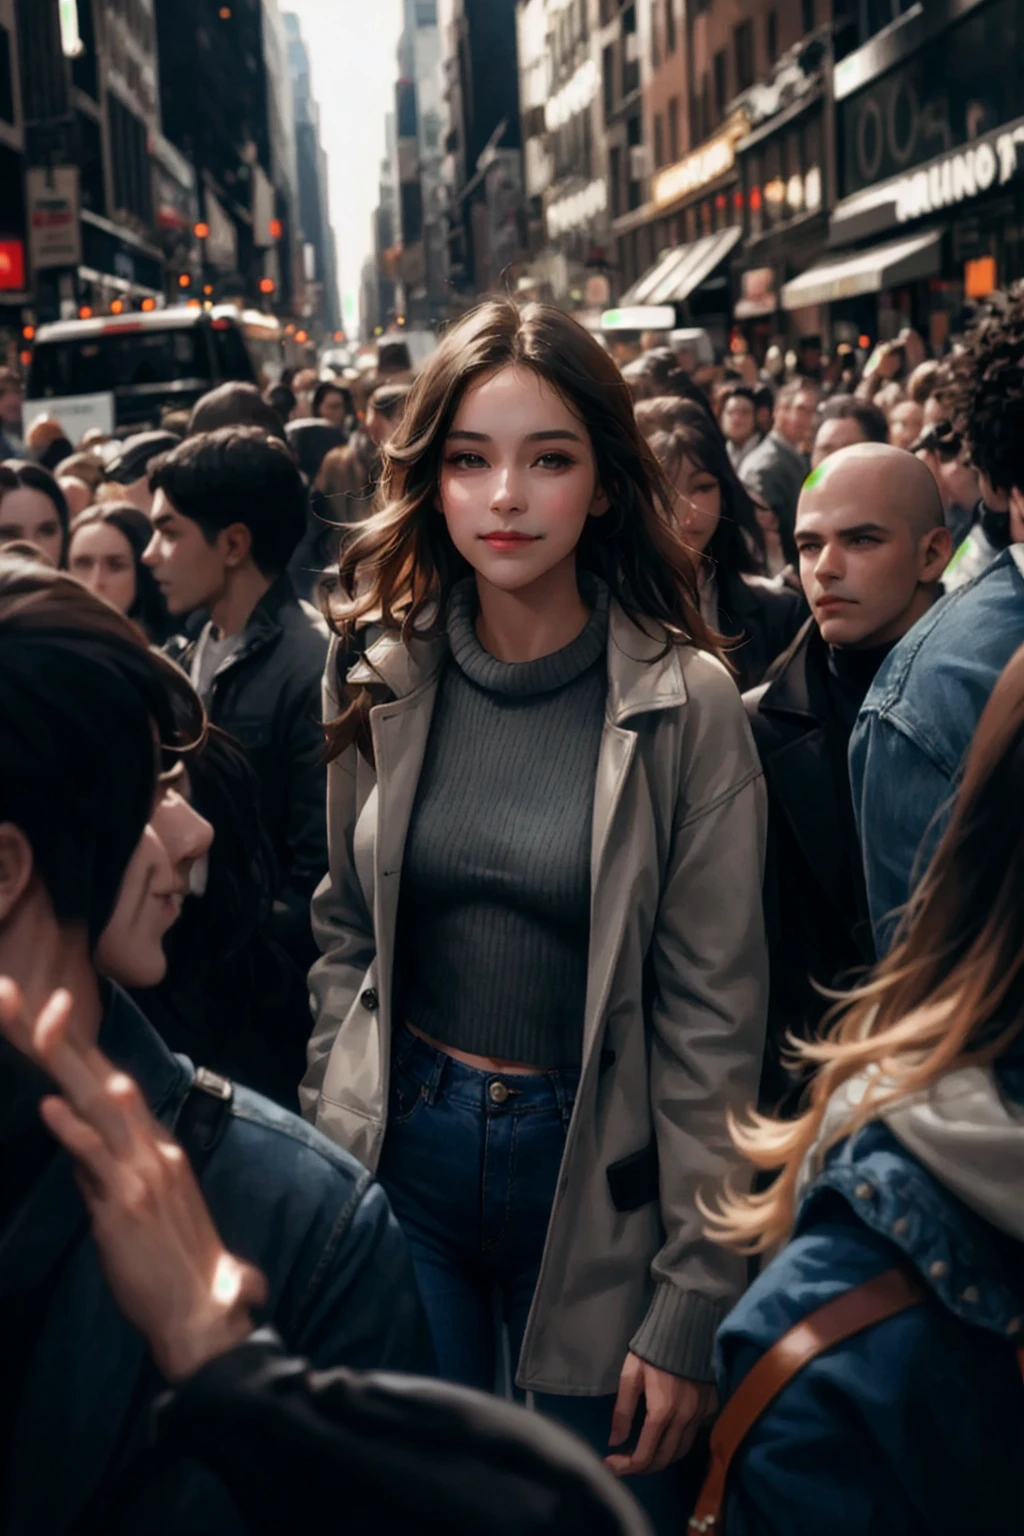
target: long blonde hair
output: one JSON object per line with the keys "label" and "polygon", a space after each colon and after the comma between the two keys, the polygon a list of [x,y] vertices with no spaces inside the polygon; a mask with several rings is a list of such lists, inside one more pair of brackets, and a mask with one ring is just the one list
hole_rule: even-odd
{"label": "long blonde hair", "polygon": [[[440,632],[450,588],[470,567],[455,548],[436,506],[445,441],[465,390],[479,375],[509,365],[530,369],[558,392],[586,426],[593,448],[599,482],[612,504],[608,516],[589,520],[577,550],[578,565],[601,576],[634,622],[656,624],[668,643],[692,643],[717,653],[719,641],[701,616],[695,560],[673,527],[671,486],[636,426],[629,392],[614,362],[574,319],[551,305],[531,304],[521,309],[510,300],[488,300],[460,320],[445,336],[413,385],[401,425],[383,452],[384,467],[375,510],[341,551],[339,588],[327,618],[348,648],[360,627],[371,621],[406,641]],[[369,696],[342,688],[343,713],[327,730],[332,758],[360,736]]]}
{"label": "long blonde hair", "polygon": [[799,1175],[805,1157],[818,1141],[829,1099],[842,1084],[869,1068],[877,1068],[880,1086],[864,1098],[830,1140],[832,1145],[875,1117],[892,1099],[924,1089],[955,1067],[990,1062],[1003,1052],[1024,1027],[1024,646],[1007,665],[978,724],[952,819],[898,930],[896,944],[868,979],[831,1012],[822,1039],[806,1042],[789,1039],[794,1061],[817,1067],[805,1112],[789,1122],[753,1113],[744,1122],[730,1116],[730,1130],[736,1147],[758,1170],[779,1172],[769,1189],[747,1196],[728,1191],[711,1207],[702,1204],[709,1236],[750,1253],[763,1250],[788,1237],[794,1219]]}

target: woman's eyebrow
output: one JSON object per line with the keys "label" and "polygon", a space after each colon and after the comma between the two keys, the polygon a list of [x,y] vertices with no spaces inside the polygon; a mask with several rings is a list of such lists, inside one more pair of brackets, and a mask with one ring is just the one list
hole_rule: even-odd
{"label": "woman's eyebrow", "polygon": [[[527,434],[525,441],[531,442],[540,441],[563,440],[582,441],[578,434],[568,429],[548,429]],[[456,439],[484,442],[492,441],[488,434],[461,429],[453,431],[448,434],[448,441]]]}

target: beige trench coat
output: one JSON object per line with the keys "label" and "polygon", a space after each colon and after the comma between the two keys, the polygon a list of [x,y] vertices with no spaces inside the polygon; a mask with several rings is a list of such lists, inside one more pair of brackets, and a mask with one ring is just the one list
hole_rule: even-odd
{"label": "beige trench coat", "polygon": [[[731,1172],[742,1178],[726,1129],[726,1108],[740,1109],[756,1099],[766,1019],[767,959],[761,900],[766,813],[763,777],[737,687],[718,660],[687,646],[669,648],[641,633],[613,601],[609,621],[607,709],[598,762],[593,828],[591,933],[581,1077],[518,1371],[521,1387],[571,1396],[614,1393],[628,1349],[682,1375],[711,1380],[714,1333],[744,1285],[745,1262],[706,1240],[695,1201],[698,1189],[711,1196]],[[313,899],[314,930],[323,953],[310,978],[316,1020],[301,1097],[304,1112],[322,1131],[373,1169],[381,1151],[388,1105],[392,979],[403,850],[448,641],[402,643],[386,636],[348,673],[352,682],[386,684],[393,698],[370,711],[376,770],[352,747],[330,765],[328,790],[330,871]],[[327,719],[337,714],[336,645],[328,659],[325,689]]]}

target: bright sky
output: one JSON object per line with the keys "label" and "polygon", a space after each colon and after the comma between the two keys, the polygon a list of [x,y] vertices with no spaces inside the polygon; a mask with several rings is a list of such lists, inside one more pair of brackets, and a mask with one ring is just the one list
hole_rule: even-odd
{"label": "bright sky", "polygon": [[338,248],[339,278],[343,311],[358,320],[358,299],[361,264],[372,248],[370,219],[378,200],[379,164],[384,152],[384,116],[393,106],[397,69],[395,54],[401,27],[402,0],[280,0],[281,10],[297,13],[311,59],[313,92],[320,105],[322,142],[329,161],[329,205]]}

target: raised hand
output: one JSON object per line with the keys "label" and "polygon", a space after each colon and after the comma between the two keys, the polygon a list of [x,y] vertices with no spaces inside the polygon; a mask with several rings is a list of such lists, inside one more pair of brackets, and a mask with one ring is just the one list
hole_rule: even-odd
{"label": "raised hand", "polygon": [[53,993],[35,1020],[28,1018],[20,991],[10,979],[0,977],[0,1028],[8,1040],[45,1070],[62,1092],[44,1099],[40,1111],[49,1130],[75,1160],[77,1177],[91,1220],[105,1275],[121,1311],[146,1337],[158,1367],[169,1381],[179,1380],[248,1335],[253,1326],[251,1311],[266,1300],[266,1281],[260,1271],[230,1254],[222,1243],[185,1153],[166,1129],[153,1117],[136,1083],[68,1025],[73,1001],[65,990]]}

